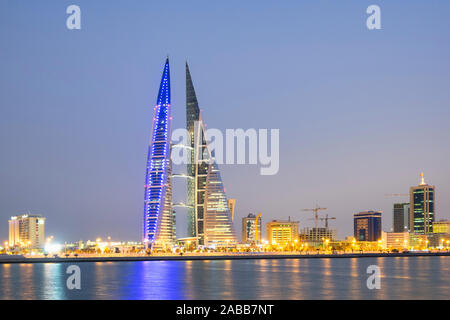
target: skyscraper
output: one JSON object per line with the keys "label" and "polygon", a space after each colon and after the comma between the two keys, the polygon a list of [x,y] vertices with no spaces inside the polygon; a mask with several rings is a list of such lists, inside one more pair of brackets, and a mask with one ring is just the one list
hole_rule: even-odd
{"label": "skyscraper", "polygon": [[[204,244],[204,201],[206,184],[206,180],[208,169],[207,163],[198,164],[195,160],[196,155],[195,148],[196,134],[203,134],[203,130],[196,126],[200,120],[200,111],[195,91],[187,62],[186,63],[186,127],[189,133],[190,143],[190,149],[191,153],[190,158],[190,163],[187,164],[187,173],[192,179],[188,179],[187,194],[187,204],[189,205],[188,214],[188,236],[193,237],[198,237],[199,244]],[[200,141],[204,142],[204,138]]]}
{"label": "skyscraper", "polygon": [[358,213],[354,214],[354,236],[357,241],[377,241],[381,239],[381,234],[382,228],[381,217],[382,213],[377,211],[365,211]]}
{"label": "skyscraper", "polygon": [[410,229],[410,218],[409,220],[410,204],[408,203],[395,203],[393,206],[393,233],[408,232]]}
{"label": "skyscraper", "polygon": [[170,125],[171,121],[170,112],[170,78],[169,61],[168,57],[165,63],[154,113],[152,132],[148,153],[145,188],[144,215],[144,242],[148,248],[161,247],[174,244],[175,239],[175,217],[172,208],[172,193],[170,149]]}
{"label": "skyscraper", "polygon": [[188,64],[186,62],[186,127],[190,136],[190,151],[191,149],[190,162],[187,166],[188,182],[187,194],[188,214],[188,236],[197,238],[199,245],[227,246],[237,242],[230,211],[220,174],[218,166],[214,161],[213,155],[209,149],[205,132],[205,127],[201,115]]}
{"label": "skyscraper", "polygon": [[410,224],[411,232],[419,234],[425,234],[433,232],[433,223],[435,220],[435,186],[432,186],[425,183],[423,173],[421,173],[421,183],[417,186],[410,187]]}

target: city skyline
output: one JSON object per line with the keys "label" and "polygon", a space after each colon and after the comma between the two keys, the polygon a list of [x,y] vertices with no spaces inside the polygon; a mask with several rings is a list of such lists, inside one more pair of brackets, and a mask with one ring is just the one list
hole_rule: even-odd
{"label": "city skyline", "polygon": [[[1,39],[5,47],[0,82],[6,91],[1,98],[2,109],[0,215],[1,220],[0,239],[8,238],[7,220],[28,211],[46,216],[46,231],[59,239],[76,240],[109,235],[116,239],[137,240],[142,219],[142,178],[148,143],[148,125],[159,81],[161,60],[169,52],[173,66],[173,82],[177,92],[173,97],[173,128],[184,128],[184,64],[187,57],[193,70],[201,107],[205,106],[207,126],[221,128],[280,128],[280,173],[272,177],[260,176],[255,166],[221,165],[221,175],[226,184],[228,197],[236,199],[235,229],[240,230],[240,219],[251,213],[262,212],[263,224],[273,219],[293,219],[300,222],[300,228],[312,225],[309,214],[299,211],[317,203],[328,208],[327,213],[338,218],[329,225],[339,230],[339,238],[352,234],[352,218],[354,213],[366,210],[383,211],[383,230],[390,231],[393,203],[407,202],[408,198],[386,198],[385,193],[408,192],[409,187],[419,184],[418,174],[423,171],[428,182],[439,190],[435,220],[450,219],[450,200],[440,196],[450,192],[447,142],[450,138],[448,103],[450,99],[445,84],[450,75],[449,45],[440,41],[449,34],[440,21],[445,11],[414,3],[417,8],[408,18],[421,23],[403,25],[395,19],[405,14],[399,4],[386,4],[383,30],[378,34],[369,33],[360,22],[365,16],[352,16],[367,4],[329,5],[332,13],[314,10],[310,5],[289,2],[285,5],[298,15],[279,20],[280,27],[269,23],[268,11],[277,17],[283,13],[265,2],[255,13],[247,3],[239,6],[253,22],[252,27],[241,28],[231,5],[220,4],[225,13],[185,7],[183,13],[156,5],[142,4],[145,10],[131,8],[123,14],[123,21],[103,26],[96,18],[117,14],[119,5],[113,4],[107,13],[100,5],[81,1],[90,23],[78,34],[68,34],[66,30],[60,30],[56,4],[41,5],[45,21],[39,21],[19,4],[11,5],[8,17],[0,9],[0,18],[9,24],[18,19],[24,22],[9,32],[15,37]],[[156,34],[144,24],[153,18],[155,26],[170,14],[175,23],[168,30],[172,40]],[[213,31],[203,30],[202,18],[211,23]],[[131,35],[118,42],[113,41],[116,33]],[[40,55],[28,55],[39,41]],[[235,23],[226,32],[221,29],[229,23],[228,17]],[[27,76],[15,72],[27,66]],[[196,32],[194,43],[188,43],[189,35]],[[265,44],[265,35],[272,39],[272,46]],[[307,33],[312,27],[316,33],[313,38]],[[323,41],[319,46],[314,37],[321,37]],[[53,56],[61,50],[66,56]],[[309,20],[308,13],[319,21]]]}

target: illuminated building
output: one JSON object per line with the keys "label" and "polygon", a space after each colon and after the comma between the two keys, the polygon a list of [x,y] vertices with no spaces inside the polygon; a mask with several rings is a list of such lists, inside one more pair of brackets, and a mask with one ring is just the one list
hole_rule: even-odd
{"label": "illuminated building", "polygon": [[410,220],[409,215],[410,211],[410,207],[409,203],[395,203],[393,206],[393,232],[396,233],[402,233],[406,231],[407,233],[410,229]]}
{"label": "illuminated building", "polygon": [[230,211],[232,221],[234,221],[235,208],[236,204],[236,199],[228,199],[228,207]]}
{"label": "illuminated building", "polygon": [[245,243],[252,244],[261,243],[261,231],[262,225],[260,215],[256,216],[255,215],[250,213],[247,217],[242,218],[242,242]]}
{"label": "illuminated building", "polygon": [[34,249],[42,249],[45,244],[45,218],[39,215],[30,215],[26,214],[21,216],[13,216],[9,221],[9,241],[8,245],[11,247],[22,247]]}
{"label": "illuminated building", "polygon": [[406,249],[409,247],[410,241],[410,236],[408,232],[383,232],[383,241],[385,245],[388,249]]}
{"label": "illuminated building", "polygon": [[433,223],[433,233],[450,234],[450,221],[445,220],[441,220]]}
{"label": "illuminated building", "polygon": [[200,111],[195,91],[187,62],[186,63],[186,127],[189,133],[191,153],[190,162],[187,166],[187,172],[191,179],[188,179],[187,194],[187,201],[189,206],[188,215],[188,233],[189,237],[197,237],[199,244],[204,244],[204,209],[206,181],[208,172],[208,162],[200,162],[196,160],[198,157],[195,149],[198,136],[201,135],[201,139],[200,148],[206,148],[206,141],[204,135],[204,130],[197,125],[201,120],[200,115]]}
{"label": "illuminated building", "polygon": [[435,218],[435,187],[425,183],[423,173],[421,173],[421,182],[418,186],[410,187],[410,231],[419,234],[425,234],[433,232],[433,225]]}
{"label": "illuminated building", "polygon": [[302,241],[311,242],[315,242],[319,243],[323,242],[323,239],[327,239],[330,241],[336,240],[337,236],[337,230],[323,227],[320,227],[316,228],[305,228],[301,230],[299,236]]}
{"label": "illuminated building", "polygon": [[409,233],[409,239],[410,245],[411,247],[420,248],[424,248],[428,247],[428,239],[426,235],[421,234]]}
{"label": "illuminated building", "polygon": [[299,221],[289,221],[291,220],[285,221],[274,220],[266,224],[267,237],[268,243],[273,245],[276,244],[284,244],[291,243],[298,239]]}
{"label": "illuminated building", "polygon": [[233,225],[223,184],[221,179],[220,172],[217,165],[214,162],[209,166],[207,178],[205,200],[205,226],[204,243],[206,246],[225,247],[237,244],[237,240]]}
{"label": "illuminated building", "polygon": [[190,155],[190,162],[187,166],[187,175],[189,176],[187,190],[188,220],[188,236],[198,239],[198,245],[215,246],[229,246],[237,242],[228,201],[225,192],[218,167],[214,160],[214,155],[210,152],[205,131],[205,126],[202,119],[188,64],[186,62],[186,127],[189,133],[191,154]]}
{"label": "illuminated building", "polygon": [[148,156],[146,172],[144,214],[144,242],[147,247],[163,247],[172,245],[175,240],[175,217],[172,207],[172,194],[170,148],[170,124],[171,120],[170,113],[170,79],[169,60],[167,59],[165,63],[154,113],[151,139],[148,152]]}
{"label": "illuminated building", "polygon": [[382,213],[377,211],[365,211],[358,213],[354,214],[354,236],[357,241],[377,241],[381,239],[381,229],[382,231],[381,217]]}

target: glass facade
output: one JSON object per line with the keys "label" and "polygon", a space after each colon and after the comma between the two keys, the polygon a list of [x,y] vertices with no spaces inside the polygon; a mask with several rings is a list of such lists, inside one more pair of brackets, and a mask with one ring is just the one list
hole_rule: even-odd
{"label": "glass facade", "polygon": [[204,203],[204,191],[206,184],[207,169],[205,165],[201,166],[197,165],[195,160],[196,158],[195,148],[196,128],[195,123],[200,120],[200,111],[195,91],[187,62],[186,65],[186,127],[189,133],[191,151],[190,158],[190,163],[187,164],[187,174],[192,178],[187,180],[187,204],[189,205],[188,216],[188,237],[198,237],[199,245],[204,243],[203,221]]}
{"label": "glass facade", "polygon": [[146,173],[144,211],[144,241],[147,247],[162,247],[173,244],[175,240],[175,217],[172,208],[172,194],[171,171],[170,148],[170,78],[169,61],[167,58],[164,68],[156,105],[154,109],[153,128],[148,154]]}
{"label": "glass facade", "polygon": [[382,213],[375,211],[365,211],[355,214],[354,215],[354,236],[357,241],[377,241],[381,239],[381,235],[382,227],[381,217]]}
{"label": "glass facade", "polygon": [[416,187],[412,187],[410,191],[411,204],[410,213],[410,222],[413,229],[411,231],[418,234],[424,234],[433,232],[433,225],[435,218],[435,190],[434,186],[426,185],[420,185]]}
{"label": "glass facade", "polygon": [[187,203],[189,207],[188,216],[188,236],[198,238],[198,245],[213,245],[217,246],[230,245],[236,243],[236,237],[235,235],[230,212],[217,165],[214,163],[208,147],[205,131],[205,127],[202,120],[199,107],[188,64],[186,62],[186,127],[190,136],[190,162],[187,166],[187,173],[191,177],[188,181],[187,190]]}
{"label": "glass facade", "polygon": [[409,221],[409,214],[410,208],[409,203],[397,203],[393,205],[393,232],[396,233],[406,232],[410,230]]}
{"label": "glass facade", "polygon": [[222,247],[235,245],[237,240],[232,221],[227,199],[217,164],[213,162],[210,167],[207,179],[205,205],[205,245],[208,246]]}

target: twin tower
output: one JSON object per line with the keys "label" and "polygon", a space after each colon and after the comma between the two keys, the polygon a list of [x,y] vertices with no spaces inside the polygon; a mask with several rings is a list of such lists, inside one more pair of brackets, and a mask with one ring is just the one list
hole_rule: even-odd
{"label": "twin tower", "polygon": [[[208,145],[206,134],[188,65],[186,64],[186,128],[189,133],[190,146],[182,146],[190,151],[190,160],[187,164],[187,174],[183,175],[187,180],[186,206],[188,211],[188,235],[196,240],[197,245],[215,248],[233,246],[237,243],[236,234],[234,230],[233,223],[219,169],[215,162]],[[172,149],[171,140],[171,102],[169,58],[165,63],[154,113],[152,131],[148,154],[146,173],[144,209],[144,243],[147,248],[169,248],[176,243],[176,214],[172,199],[172,170],[171,153]]]}

